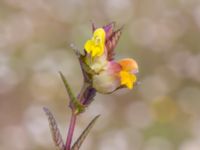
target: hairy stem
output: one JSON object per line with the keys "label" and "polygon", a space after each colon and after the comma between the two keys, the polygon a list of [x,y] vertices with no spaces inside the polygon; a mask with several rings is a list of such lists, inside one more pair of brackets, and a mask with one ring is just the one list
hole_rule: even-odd
{"label": "hairy stem", "polygon": [[75,128],[77,115],[72,111],[70,122],[70,127],[69,125],[68,133],[66,141],[66,146],[65,150],[70,150],[71,148],[72,139],[74,131]]}

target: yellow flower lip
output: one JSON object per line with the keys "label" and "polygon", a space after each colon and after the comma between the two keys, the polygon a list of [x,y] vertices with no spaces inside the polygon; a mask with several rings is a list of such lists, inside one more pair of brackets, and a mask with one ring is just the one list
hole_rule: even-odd
{"label": "yellow flower lip", "polygon": [[92,58],[102,56],[104,52],[105,42],[105,36],[106,34],[103,28],[99,28],[95,30],[93,34],[93,37],[89,40],[86,42],[84,47],[86,52],[91,55]]}
{"label": "yellow flower lip", "polygon": [[126,58],[121,60],[120,59],[119,63],[122,68],[119,74],[121,81],[121,85],[125,85],[127,88],[132,89],[134,84],[135,83],[137,79],[135,74],[138,72],[138,65],[136,61],[132,59],[128,58]]}
{"label": "yellow flower lip", "polygon": [[130,73],[126,71],[122,71],[124,70],[120,71],[121,83],[121,85],[124,85],[128,87],[126,88],[132,89],[134,84],[135,83],[137,79],[135,75]]}

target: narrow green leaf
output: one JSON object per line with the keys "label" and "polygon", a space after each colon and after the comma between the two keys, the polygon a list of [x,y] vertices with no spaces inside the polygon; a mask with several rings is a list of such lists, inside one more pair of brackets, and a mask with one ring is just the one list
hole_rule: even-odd
{"label": "narrow green leaf", "polygon": [[66,79],[62,73],[63,72],[59,72],[59,73],[64,84],[70,99],[70,104],[72,104],[72,106],[77,114],[78,114],[84,111],[85,110],[85,106],[80,103],[79,101],[74,95]]}
{"label": "narrow green leaf", "polygon": [[71,150],[79,150],[82,144],[90,131],[99,117],[101,116],[99,115],[97,115],[97,116],[93,118],[93,119],[82,133],[72,147]]}
{"label": "narrow green leaf", "polygon": [[62,73],[63,72],[59,72],[59,73],[64,84],[70,99],[73,103],[76,101],[76,98],[73,93],[66,79]]}
{"label": "narrow green leaf", "polygon": [[53,115],[48,109],[49,108],[44,107],[43,109],[45,113],[48,118],[50,128],[52,137],[54,142],[54,143],[59,150],[64,150],[65,148],[65,146],[61,135],[55,119]]}

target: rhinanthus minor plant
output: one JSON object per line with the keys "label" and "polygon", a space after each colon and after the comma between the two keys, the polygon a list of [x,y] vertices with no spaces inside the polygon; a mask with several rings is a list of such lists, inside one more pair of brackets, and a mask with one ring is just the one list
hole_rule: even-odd
{"label": "rhinanthus minor plant", "polygon": [[70,100],[69,105],[72,113],[66,141],[65,144],[62,138],[56,122],[51,112],[46,108],[43,108],[49,120],[49,124],[51,129],[52,136],[55,144],[59,150],[79,150],[82,143],[92,127],[99,116],[97,116],[93,119],[82,133],[75,143],[71,146],[73,134],[75,128],[77,116],[84,112],[84,111],[94,99],[97,92],[105,94],[109,94],[119,89],[124,88],[132,89],[137,81],[136,73],[138,72],[138,67],[137,63],[134,59],[130,58],[126,58],[119,60],[114,60],[114,50],[117,44],[122,32],[122,28],[115,30],[115,23],[111,23],[102,27],[98,28],[92,23],[92,30],[93,34],[90,39],[86,40],[84,47],[83,54],[80,53],[76,48],[72,46],[75,51],[80,63],[84,80],[82,88],[78,96],[74,95],[64,75],[60,71],[60,75],[63,82],[68,93]]}

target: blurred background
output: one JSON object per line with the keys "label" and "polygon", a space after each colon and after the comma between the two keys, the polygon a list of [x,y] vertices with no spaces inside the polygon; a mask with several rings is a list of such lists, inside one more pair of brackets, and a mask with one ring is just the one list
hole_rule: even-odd
{"label": "blurred background", "polygon": [[57,71],[62,71],[77,94],[82,84],[82,77],[78,61],[74,53],[69,47],[69,43],[73,43],[81,50],[86,40],[91,37],[91,20],[100,26],[115,20],[118,27],[125,25],[122,36],[116,49],[116,59],[128,57],[134,58],[138,62],[140,70],[139,77],[140,84],[132,90],[120,90],[110,95],[97,95],[95,100],[85,113],[79,116],[75,135],[75,139],[95,115],[102,114],[83,145],[82,150],[200,150],[200,144],[200,21],[200,0],[110,0],[106,1],[80,0],[0,0],[0,150],[54,150],[55,148],[51,137],[47,119],[42,109],[43,105],[48,107],[55,116],[64,139],[65,139],[69,123],[70,111],[67,105],[69,99]]}

